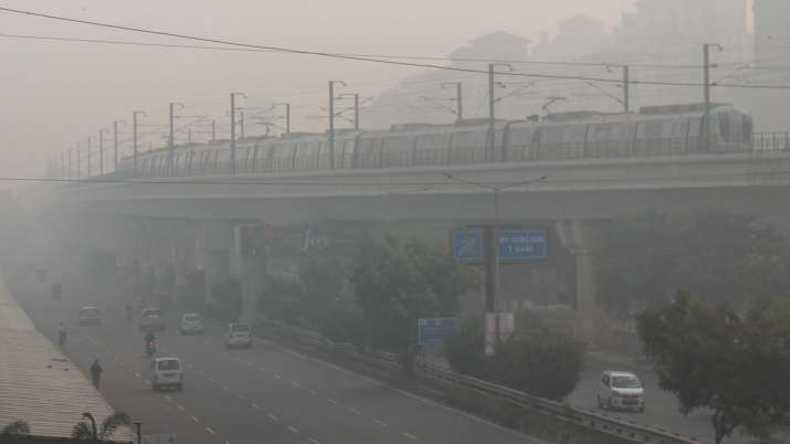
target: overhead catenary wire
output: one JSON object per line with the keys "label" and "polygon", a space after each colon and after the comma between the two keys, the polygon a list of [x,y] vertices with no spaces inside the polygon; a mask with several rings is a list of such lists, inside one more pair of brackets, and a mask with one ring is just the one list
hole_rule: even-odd
{"label": "overhead catenary wire", "polygon": [[[400,60],[371,57],[287,47],[247,43],[229,40],[185,34],[139,27],[128,26],[74,18],[26,10],[4,7],[0,7],[0,12],[3,12],[65,22],[75,23],[117,30],[211,43],[236,47],[256,49],[289,54],[306,55],[353,61],[410,67],[472,73],[489,75],[488,71],[484,70],[467,68],[429,63],[419,63]],[[620,79],[605,78],[586,76],[563,75],[503,71],[494,73],[499,76],[556,79],[564,79],[610,83],[621,83]],[[790,85],[727,84],[719,83],[710,86],[722,88],[765,89],[785,89],[790,90]],[[635,80],[630,83],[637,85],[657,85],[671,87],[703,87],[703,83],[689,82],[679,82],[645,81]]]}

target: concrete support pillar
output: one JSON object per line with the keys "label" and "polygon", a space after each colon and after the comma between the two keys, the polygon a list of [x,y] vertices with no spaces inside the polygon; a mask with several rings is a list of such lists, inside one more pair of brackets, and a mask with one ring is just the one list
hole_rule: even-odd
{"label": "concrete support pillar", "polygon": [[594,327],[594,317],[596,310],[596,267],[595,252],[599,244],[594,223],[587,221],[574,220],[572,221],[561,221],[556,224],[557,232],[562,243],[576,258],[576,310],[581,320],[582,333],[587,337],[593,333]]}
{"label": "concrete support pillar", "polygon": [[231,259],[234,241],[232,224],[228,222],[208,222],[201,225],[197,238],[197,262],[198,268],[205,271],[208,300],[213,301],[212,287],[216,284],[231,279]]}
{"label": "concrete support pillar", "polygon": [[259,224],[237,225],[234,230],[234,258],[233,265],[234,275],[238,276],[242,293],[242,301],[241,320],[250,323],[254,322],[257,316],[257,307],[259,298],[263,290],[267,271],[267,253],[263,237],[264,227]]}

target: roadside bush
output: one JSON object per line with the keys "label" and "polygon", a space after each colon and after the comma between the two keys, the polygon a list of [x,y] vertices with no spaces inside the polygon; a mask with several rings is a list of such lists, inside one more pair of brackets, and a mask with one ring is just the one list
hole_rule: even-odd
{"label": "roadside bush", "polygon": [[445,343],[444,348],[445,356],[453,369],[460,373],[479,378],[487,378],[487,364],[486,359],[482,352],[484,346],[484,342],[483,338],[484,334],[482,317],[466,319],[462,324],[458,334],[448,339]]}
{"label": "roadside bush", "polygon": [[516,318],[521,321],[529,319],[530,323],[517,326],[516,333],[512,338],[498,345],[494,356],[488,357],[484,355],[483,321],[481,317],[470,319],[464,322],[458,334],[447,341],[445,345],[445,354],[452,368],[460,373],[494,382],[538,396],[559,400],[571,393],[578,382],[583,365],[585,348],[583,343],[575,339],[572,331],[565,322],[552,322],[546,323],[532,313],[522,313]]}

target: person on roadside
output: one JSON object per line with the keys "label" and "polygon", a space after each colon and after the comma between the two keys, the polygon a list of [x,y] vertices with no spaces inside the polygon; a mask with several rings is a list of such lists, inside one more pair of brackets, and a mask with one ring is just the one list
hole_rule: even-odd
{"label": "person on roadside", "polygon": [[98,358],[96,358],[90,368],[92,380],[93,385],[97,388],[99,388],[101,376],[103,369],[100,364]]}
{"label": "person on roadside", "polygon": [[60,347],[63,348],[65,347],[67,337],[67,333],[63,322],[59,322],[58,331],[58,342]]}

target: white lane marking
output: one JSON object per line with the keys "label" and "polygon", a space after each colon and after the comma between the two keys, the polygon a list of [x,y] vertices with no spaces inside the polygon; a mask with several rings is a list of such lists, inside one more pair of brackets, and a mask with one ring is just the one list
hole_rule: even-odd
{"label": "white lane marking", "polygon": [[361,413],[358,409],[354,408],[349,408],[348,410],[353,413],[357,415],[361,415]]}
{"label": "white lane marking", "polygon": [[281,379],[281,376],[280,375],[275,373],[274,375],[276,379]]}
{"label": "white lane marking", "polygon": [[141,374],[137,372],[134,373],[136,377],[140,378],[141,376]]}
{"label": "white lane marking", "polygon": [[403,390],[369,377],[338,366],[322,360],[305,355],[284,347],[272,341],[264,340],[266,344],[278,349],[284,353],[289,354],[303,360],[310,361],[328,367],[355,378],[363,380],[375,386],[382,387],[407,397],[442,410],[458,415],[462,416],[473,421],[486,425],[520,438],[523,439],[524,435],[515,430],[504,427],[479,417],[436,402],[412,393]]}
{"label": "white lane marking", "polygon": [[410,433],[406,432],[405,431],[402,435],[408,438],[413,440],[417,440],[418,438],[414,435]]}
{"label": "white lane marking", "polygon": [[317,395],[317,392],[316,391],[312,389],[308,389],[308,392],[312,395]]}
{"label": "white lane marking", "polygon": [[309,438],[308,441],[312,444],[321,444],[321,442],[315,439],[311,438]]}
{"label": "white lane marking", "polygon": [[301,388],[301,385],[297,382],[292,380],[291,385],[296,388]]}
{"label": "white lane marking", "polygon": [[271,420],[276,422],[280,419],[275,415],[270,413],[270,414],[267,415]]}
{"label": "white lane marking", "polygon": [[216,433],[214,430],[209,427],[206,427],[205,430],[209,433],[213,435],[217,434]]}
{"label": "white lane marking", "polygon": [[229,387],[228,386],[224,386],[223,384],[222,389],[225,391],[229,391]]}
{"label": "white lane marking", "polygon": [[247,399],[247,397],[242,394],[236,394],[237,398],[243,401],[246,401]]}
{"label": "white lane marking", "polygon": [[258,368],[258,370],[262,372],[267,372],[267,369],[263,367]]}
{"label": "white lane marking", "polygon": [[328,403],[329,402],[333,404],[336,405],[339,403],[336,400],[332,399],[328,399]]}
{"label": "white lane marking", "polygon": [[252,407],[256,409],[260,409],[261,408],[258,404],[254,403],[252,403]]}
{"label": "white lane marking", "polygon": [[180,404],[176,404],[176,407],[181,411],[185,411],[185,410],[184,406]]}
{"label": "white lane marking", "polygon": [[199,421],[195,416],[191,416],[191,418],[195,423],[199,423]]}
{"label": "white lane marking", "polygon": [[169,395],[165,395],[164,397],[167,401],[172,402],[173,400],[171,396]]}
{"label": "white lane marking", "polygon": [[387,427],[387,424],[383,421],[379,419],[375,419],[374,422],[382,427]]}
{"label": "white lane marking", "polygon": [[290,426],[288,426],[288,430],[292,432],[293,433],[298,434],[299,432],[299,431],[296,427]]}

